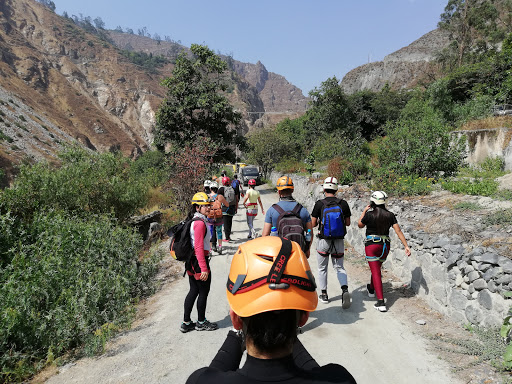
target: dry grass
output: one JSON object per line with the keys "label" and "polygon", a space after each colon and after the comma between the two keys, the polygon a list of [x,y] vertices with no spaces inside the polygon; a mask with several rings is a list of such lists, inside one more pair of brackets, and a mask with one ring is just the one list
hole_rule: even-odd
{"label": "dry grass", "polygon": [[483,129],[508,128],[512,128],[512,116],[495,116],[493,117],[485,118],[485,119],[469,121],[460,127],[459,130],[479,130]]}

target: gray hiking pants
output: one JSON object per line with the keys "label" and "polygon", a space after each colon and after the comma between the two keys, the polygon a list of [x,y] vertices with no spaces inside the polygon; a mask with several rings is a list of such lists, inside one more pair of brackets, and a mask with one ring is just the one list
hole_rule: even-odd
{"label": "gray hiking pants", "polygon": [[318,274],[318,285],[321,290],[327,290],[327,271],[329,262],[329,258],[331,258],[333,267],[336,272],[340,286],[348,285],[347,274],[343,264],[344,258],[344,239],[327,240],[323,239],[318,239],[317,248],[318,256],[317,254]]}

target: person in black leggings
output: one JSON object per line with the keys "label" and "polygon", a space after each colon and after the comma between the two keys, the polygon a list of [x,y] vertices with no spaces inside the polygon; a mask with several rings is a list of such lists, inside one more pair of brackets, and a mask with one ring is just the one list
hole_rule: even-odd
{"label": "person in black leggings", "polygon": [[[230,307],[230,317],[236,332],[230,330],[225,341],[209,366],[198,370],[191,374],[186,383],[190,384],[213,383],[236,383],[245,384],[270,382],[274,383],[283,382],[288,384],[325,383],[336,383],[353,384],[357,382],[343,366],[336,364],[321,366],[312,358],[297,337],[297,330],[307,322],[310,312],[316,309],[318,300],[314,278],[305,255],[297,243],[277,237],[260,237],[241,245],[233,258],[227,284],[227,294]],[[245,348],[247,352],[247,358],[243,368],[238,368]]]}

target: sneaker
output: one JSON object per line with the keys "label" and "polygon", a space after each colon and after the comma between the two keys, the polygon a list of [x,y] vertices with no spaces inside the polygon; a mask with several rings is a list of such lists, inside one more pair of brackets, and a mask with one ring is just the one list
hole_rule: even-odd
{"label": "sneaker", "polygon": [[212,249],[214,252],[218,252],[217,247],[218,246],[214,245],[213,244]]}
{"label": "sneaker", "polygon": [[223,254],[222,247],[218,247],[217,253],[219,254],[217,255],[222,255]]}
{"label": "sneaker", "polygon": [[252,239],[253,238],[252,235],[248,235],[247,238],[248,239]]}
{"label": "sneaker", "polygon": [[212,323],[205,319],[202,323],[198,321],[195,326],[195,329],[198,331],[212,331],[217,329],[218,327],[217,323]]}
{"label": "sneaker", "polygon": [[344,309],[348,309],[351,305],[351,296],[347,289],[344,289],[342,293],[342,308]]}
{"label": "sneaker", "polygon": [[371,289],[370,284],[367,284],[366,287],[368,296],[371,298],[374,298],[375,296],[375,290],[373,289]]}
{"label": "sneaker", "polygon": [[182,333],[186,333],[195,329],[197,324],[191,321],[188,324],[184,322],[181,323],[180,330]]}
{"label": "sneaker", "polygon": [[327,293],[323,293],[319,295],[320,301],[323,303],[329,303],[329,299]]}
{"label": "sneaker", "polygon": [[384,300],[379,300],[374,304],[374,308],[381,312],[387,312],[387,308],[385,304]]}

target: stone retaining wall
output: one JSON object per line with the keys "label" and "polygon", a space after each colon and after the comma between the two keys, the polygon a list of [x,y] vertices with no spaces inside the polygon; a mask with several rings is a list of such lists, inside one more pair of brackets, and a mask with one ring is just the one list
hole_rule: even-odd
{"label": "stone retaining wall", "polygon": [[[505,292],[512,292],[512,260],[499,255],[494,249],[465,242],[457,235],[441,235],[431,234],[415,229],[414,223],[401,217],[402,207],[391,200],[388,206],[389,210],[395,213],[412,252],[410,257],[406,256],[401,243],[392,229],[390,234],[392,245],[390,255],[383,266],[411,287],[416,294],[425,299],[432,308],[460,323],[469,323],[487,326],[496,326],[501,324],[512,302],[504,297]],[[352,223],[347,232],[346,240],[363,258],[364,252],[364,229],[357,228],[357,221],[364,208],[369,202],[369,195],[346,199],[352,212]],[[308,177],[289,175],[293,179],[295,187],[294,197],[311,212],[316,200],[324,197],[320,183],[311,182]],[[274,185],[280,174],[273,173],[270,178]]]}

